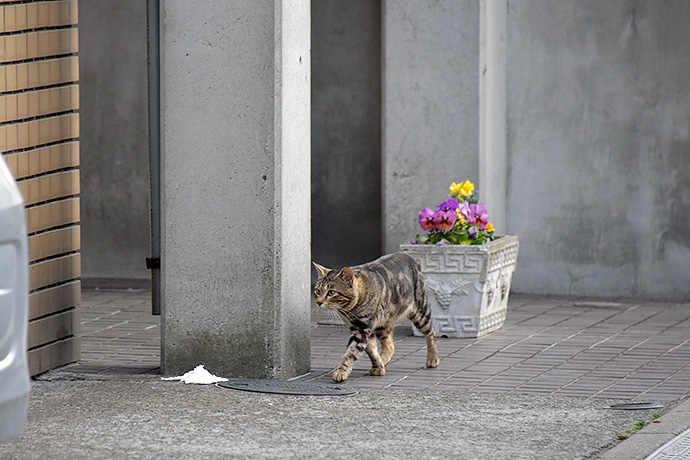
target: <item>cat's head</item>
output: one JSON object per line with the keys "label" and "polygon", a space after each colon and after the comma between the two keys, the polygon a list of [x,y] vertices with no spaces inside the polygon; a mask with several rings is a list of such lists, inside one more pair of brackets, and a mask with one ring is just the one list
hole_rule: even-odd
{"label": "cat's head", "polygon": [[349,310],[356,302],[355,276],[351,268],[346,267],[339,271],[326,268],[318,264],[313,263],[318,272],[318,279],[315,285],[314,292],[317,305],[323,309],[340,310]]}

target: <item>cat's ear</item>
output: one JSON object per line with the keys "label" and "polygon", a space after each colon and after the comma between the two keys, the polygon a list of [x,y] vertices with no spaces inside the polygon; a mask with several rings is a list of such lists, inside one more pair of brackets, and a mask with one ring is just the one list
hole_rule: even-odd
{"label": "cat's ear", "polygon": [[338,277],[339,277],[347,282],[348,284],[353,285],[354,274],[352,270],[348,267],[345,267],[339,272]]}
{"label": "cat's ear", "polygon": [[314,262],[312,262],[315,267],[319,273],[319,277],[323,277],[327,275],[328,273],[332,271],[332,270],[322,266]]}

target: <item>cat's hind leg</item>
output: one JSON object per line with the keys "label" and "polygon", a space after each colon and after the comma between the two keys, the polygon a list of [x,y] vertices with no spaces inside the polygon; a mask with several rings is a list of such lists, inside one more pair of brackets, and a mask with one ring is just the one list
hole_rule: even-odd
{"label": "cat's hind leg", "polygon": [[386,374],[385,367],[386,363],[382,360],[382,356],[379,355],[376,338],[373,334],[369,339],[366,346],[365,350],[369,356],[372,363],[372,367],[369,374],[374,375],[382,376]]}
{"label": "cat's hind leg", "polygon": [[376,336],[377,336],[381,344],[381,359],[386,366],[389,363],[394,353],[393,332],[393,328],[390,324],[389,326],[382,327],[375,329]]}
{"label": "cat's hind leg", "polygon": [[414,325],[426,338],[427,354],[426,367],[430,368],[434,368],[438,366],[440,362],[437,346],[437,341],[436,334],[434,329],[431,314],[431,310],[425,295],[424,295],[421,309],[418,302],[415,307],[409,310],[408,317]]}
{"label": "cat's hind leg", "polygon": [[437,340],[435,332],[433,328],[431,328],[430,333],[426,335],[427,355],[426,368],[435,368],[440,364],[440,360],[437,347]]}

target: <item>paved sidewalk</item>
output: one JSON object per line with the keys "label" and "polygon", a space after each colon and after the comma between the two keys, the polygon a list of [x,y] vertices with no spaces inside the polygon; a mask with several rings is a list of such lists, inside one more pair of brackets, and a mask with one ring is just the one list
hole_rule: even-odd
{"label": "paved sidewalk", "polygon": [[[356,363],[347,385],[372,388],[405,388],[592,397],[640,401],[673,401],[690,394],[690,303],[660,303],[623,300],[614,302],[579,301],[571,298],[539,297],[513,295],[510,300],[509,314],[502,330],[478,339],[439,339],[441,363],[437,369],[424,369],[426,352],[424,338],[413,336],[408,326],[397,326],[395,336],[395,354],[384,377],[368,376],[369,362],[365,356]],[[150,293],[143,291],[84,291],[82,305],[82,360],[61,370],[91,374],[139,374],[159,372],[160,346],[160,317],[150,315]],[[345,350],[350,329],[337,323],[329,316],[314,308],[312,326],[312,371],[300,380],[329,382],[331,369],[336,366]]]}
{"label": "paved sidewalk", "polygon": [[[664,303],[626,300],[601,301],[566,298],[511,295],[508,317],[502,330],[478,339],[439,339],[441,363],[437,369],[423,369],[426,354],[424,338],[413,336],[408,326],[396,326],[395,355],[383,377],[368,376],[369,360],[365,356],[357,362],[346,385],[365,391],[448,391],[455,395],[495,395],[498,399],[524,395],[527,402],[540,397],[598,401],[605,405],[615,402],[657,402],[667,407],[660,424],[650,425],[625,442],[596,458],[617,459],[642,459],[690,427],[690,402],[677,404],[690,394],[690,303]],[[159,374],[160,318],[150,315],[150,293],[145,291],[84,291],[82,307],[82,360],[53,374],[77,374],[96,377],[117,374]],[[312,319],[312,371],[298,380],[330,382],[330,373],[344,352],[350,330],[314,308]],[[652,411],[639,411],[639,418],[651,418]],[[654,458],[689,458],[681,456],[663,456],[658,452]],[[687,441],[688,433],[676,441]],[[674,442],[677,453],[682,442]]]}
{"label": "paved sidewalk", "polygon": [[[410,328],[396,328],[395,354],[384,377],[376,378],[367,375],[369,364],[367,357],[358,361],[350,378],[350,385],[363,387],[428,388],[467,391],[594,397],[641,401],[674,401],[690,393],[690,303],[680,304],[626,301],[606,302],[580,301],[570,298],[511,296],[507,320],[502,330],[478,339],[439,339],[441,363],[437,369],[423,369],[426,354],[424,338],[411,336]],[[349,330],[343,327],[329,326],[323,315],[315,315],[317,321],[312,330],[312,371],[305,379],[328,382],[331,368],[337,365],[347,342]]]}
{"label": "paved sidewalk", "polygon": [[151,293],[146,290],[123,290],[110,291],[92,290],[84,290],[82,294],[81,313],[82,329],[79,335],[82,337],[82,358],[79,363],[62,367],[61,371],[89,374],[156,374],[160,373],[160,316],[151,315]]}

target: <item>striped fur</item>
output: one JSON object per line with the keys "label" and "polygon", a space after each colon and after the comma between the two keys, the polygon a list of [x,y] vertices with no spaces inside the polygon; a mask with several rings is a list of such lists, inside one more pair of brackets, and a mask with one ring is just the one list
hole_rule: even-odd
{"label": "striped fur", "polygon": [[[426,367],[437,367],[439,363],[435,331],[434,330],[423,277],[415,261],[410,256],[399,253],[384,256],[372,262],[354,267],[346,267],[338,271],[326,268],[314,263],[319,275],[314,291],[317,305],[321,308],[333,311],[350,325],[351,333],[346,351],[339,366],[333,371],[333,380],[339,382],[347,379],[355,362],[364,350],[372,362],[371,375],[385,375],[385,368],[394,354],[393,329],[396,319],[405,314],[426,338],[427,352]],[[376,338],[381,342],[381,353],[379,354]]]}

